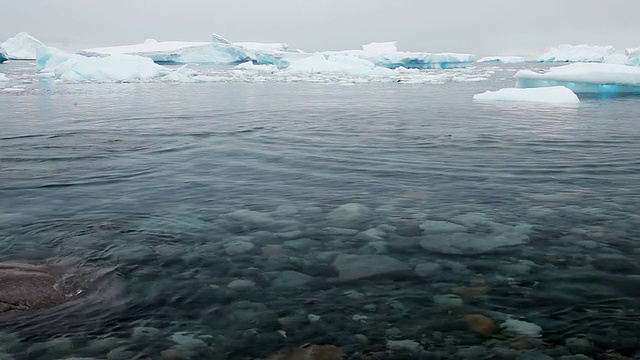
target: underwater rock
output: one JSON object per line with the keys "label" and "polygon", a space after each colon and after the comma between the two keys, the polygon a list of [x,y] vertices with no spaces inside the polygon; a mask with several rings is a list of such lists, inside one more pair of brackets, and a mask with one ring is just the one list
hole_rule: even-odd
{"label": "underwater rock", "polygon": [[312,345],[308,347],[285,351],[267,358],[264,360],[342,360],[344,357],[342,349],[332,345]]}
{"label": "underwater rock", "polygon": [[411,268],[396,259],[387,256],[379,255],[353,255],[341,254],[334,260],[333,265],[339,274],[337,281],[349,281],[390,274],[407,271],[411,271]]}
{"label": "underwater rock", "polygon": [[479,314],[471,314],[464,317],[465,322],[472,331],[482,336],[489,337],[497,331],[497,327],[492,319],[483,315]]}

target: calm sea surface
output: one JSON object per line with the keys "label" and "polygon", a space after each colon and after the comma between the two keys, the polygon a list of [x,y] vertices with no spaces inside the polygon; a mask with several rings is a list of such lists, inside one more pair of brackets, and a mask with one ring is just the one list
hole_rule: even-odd
{"label": "calm sea surface", "polygon": [[[117,284],[97,290],[91,301],[70,311],[54,309],[16,321],[0,316],[0,357],[23,359],[62,359],[75,356],[102,359],[262,359],[283,349],[312,344],[340,346],[346,358],[361,359],[387,350],[387,358],[506,358],[538,353],[555,358],[577,352],[601,359],[607,351],[634,358],[640,351],[640,97],[584,98],[579,106],[559,107],[477,104],[471,99],[475,93],[512,86],[515,68],[539,67],[538,63],[503,67],[487,81],[430,84],[368,83],[347,86],[332,83],[66,84],[35,76],[33,62],[7,62],[0,69],[25,91],[0,91],[0,260],[36,263],[67,258],[79,259],[85,267],[110,270]],[[497,327],[482,335],[468,315],[484,315]]]}

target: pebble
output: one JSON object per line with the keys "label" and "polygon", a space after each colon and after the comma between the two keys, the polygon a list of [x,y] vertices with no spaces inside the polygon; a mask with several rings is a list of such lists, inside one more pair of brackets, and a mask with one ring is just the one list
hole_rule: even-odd
{"label": "pebble", "polygon": [[415,273],[421,277],[427,277],[425,278],[433,277],[442,273],[443,268],[440,264],[434,263],[429,263],[425,264],[420,264],[415,267]]}
{"label": "pebble", "polygon": [[311,248],[320,246],[321,242],[307,238],[300,238],[293,240],[286,241],[282,244],[286,248],[297,250],[303,250]]}
{"label": "pebble", "polygon": [[339,274],[337,281],[350,281],[388,274],[391,274],[411,270],[408,266],[396,259],[382,255],[355,255],[341,254],[334,260],[333,265]]}
{"label": "pebble", "polygon": [[273,286],[277,288],[296,288],[304,285],[314,280],[315,278],[311,276],[295,271],[290,270],[286,270],[281,273],[273,282]]}
{"label": "pebble", "polygon": [[387,349],[394,351],[402,351],[419,352],[424,350],[421,344],[415,341],[411,340],[387,340]]}
{"label": "pebble", "polygon": [[470,360],[478,360],[483,359],[488,352],[488,350],[482,346],[477,345],[466,348],[461,349],[456,353],[457,357]]}
{"label": "pebble", "polygon": [[524,321],[513,319],[509,319],[502,324],[501,327],[508,331],[518,334],[527,336],[532,337],[540,337],[542,332],[542,328],[536,324]]}
{"label": "pebble", "polygon": [[570,352],[574,354],[587,354],[591,353],[594,349],[594,345],[585,337],[572,337],[574,338],[569,338],[565,341],[565,345]]}
{"label": "pebble", "polygon": [[450,307],[460,307],[463,305],[463,301],[461,297],[457,295],[449,294],[445,294],[447,295],[436,295],[432,298],[434,303],[445,306]]}
{"label": "pebble", "polygon": [[235,255],[243,254],[248,252],[252,250],[255,246],[250,242],[241,240],[237,240],[232,242],[225,245],[225,253],[230,256]]}
{"label": "pebble", "polygon": [[482,336],[489,337],[497,331],[497,327],[492,319],[483,315],[479,314],[471,314],[464,317],[465,321],[471,330],[478,334]]}
{"label": "pebble", "polygon": [[574,355],[568,355],[562,356],[558,359],[561,360],[594,360],[590,357],[582,354],[578,354]]}
{"label": "pebble", "polygon": [[516,358],[516,360],[554,360],[553,358],[542,352],[540,351],[534,350],[532,351],[528,351],[520,353]]}
{"label": "pebble", "polygon": [[186,349],[175,348],[177,349],[170,349],[162,351],[160,355],[160,360],[184,360],[195,359],[196,353],[190,350]]}
{"label": "pebble", "polygon": [[434,221],[428,220],[419,225],[419,226],[425,233],[430,234],[451,233],[460,232],[464,232],[467,230],[464,226],[457,224],[445,221]]}
{"label": "pebble", "polygon": [[171,335],[171,340],[175,343],[185,348],[190,349],[205,347],[207,346],[206,342],[200,339],[196,338],[194,334],[192,334],[185,332],[178,332]]}
{"label": "pebble", "polygon": [[152,327],[144,326],[138,326],[133,329],[133,338],[137,339],[144,338],[153,337],[159,334],[160,330],[156,328]]}
{"label": "pebble", "polygon": [[255,282],[248,280],[241,279],[237,279],[232,281],[226,286],[230,289],[233,290],[246,290],[252,288],[256,286]]}

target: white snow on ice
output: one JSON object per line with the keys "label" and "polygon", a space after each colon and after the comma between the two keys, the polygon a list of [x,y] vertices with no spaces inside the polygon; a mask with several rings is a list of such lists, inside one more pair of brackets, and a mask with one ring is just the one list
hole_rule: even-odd
{"label": "white snow on ice", "polygon": [[[607,59],[616,52],[614,46],[595,46],[584,44],[576,45],[562,44],[557,47],[553,47],[546,53],[540,56],[536,61],[543,62],[608,62]],[[615,61],[616,57],[612,60]]]}
{"label": "white snow on ice", "polygon": [[626,54],[628,57],[627,65],[636,66],[640,66],[640,47],[638,48],[634,48],[626,49]]}
{"label": "white snow on ice", "polygon": [[489,91],[479,94],[474,95],[473,99],[477,101],[490,102],[499,101],[522,102],[528,102],[551,104],[575,104],[581,102],[576,94],[571,90],[563,86],[556,86],[554,87],[532,88],[506,88],[495,91]]}
{"label": "white snow on ice", "polygon": [[27,33],[25,32],[20,32],[14,37],[8,39],[3,43],[0,46],[6,53],[8,59],[17,60],[36,60],[36,53],[37,49],[44,46],[44,44]]}
{"label": "white snow on ice", "polygon": [[65,53],[55,48],[42,47],[37,50],[37,67],[39,72],[52,74],[57,79],[75,81],[83,80],[105,82],[146,80],[156,78],[168,74],[169,70],[155,63],[151,59],[139,56],[127,55],[113,55],[105,57],[86,57],[81,55]]}
{"label": "white snow on ice", "polygon": [[527,88],[557,86],[565,86],[577,93],[601,93],[605,94],[628,93],[640,93],[640,68],[632,66],[615,64],[587,63],[575,63],[563,66],[550,68],[549,70],[541,72],[530,70],[522,70],[516,73],[517,87],[522,88]]}

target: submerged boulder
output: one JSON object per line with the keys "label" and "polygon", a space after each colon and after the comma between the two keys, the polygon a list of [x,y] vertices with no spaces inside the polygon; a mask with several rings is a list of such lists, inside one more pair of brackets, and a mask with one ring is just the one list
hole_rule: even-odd
{"label": "submerged boulder", "polygon": [[102,268],[85,264],[77,259],[63,258],[38,263],[18,262],[0,262],[0,328],[7,329],[18,327],[23,331],[32,330],[36,332],[64,330],[57,327],[73,327],[78,329],[85,325],[94,331],[98,323],[97,318],[104,319],[124,309],[125,297],[125,283],[113,267]]}

